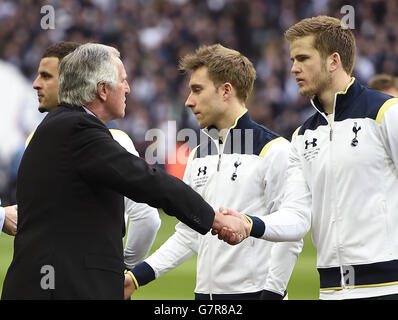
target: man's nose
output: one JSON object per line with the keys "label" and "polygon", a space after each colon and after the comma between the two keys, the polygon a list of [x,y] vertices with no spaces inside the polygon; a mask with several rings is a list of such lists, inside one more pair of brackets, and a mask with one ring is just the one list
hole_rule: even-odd
{"label": "man's nose", "polygon": [[34,81],[33,83],[33,87],[36,91],[37,90],[41,88],[41,83],[39,79],[39,76],[37,76]]}
{"label": "man's nose", "polygon": [[191,108],[194,107],[195,104],[191,94],[190,94],[187,99],[185,103],[185,105],[187,108]]}
{"label": "man's nose", "polygon": [[129,94],[131,90],[130,87],[129,82],[128,84],[127,80],[125,80],[124,91],[127,93],[125,94]]}
{"label": "man's nose", "polygon": [[300,72],[300,70],[296,63],[293,63],[292,67],[291,68],[291,73],[296,74]]}

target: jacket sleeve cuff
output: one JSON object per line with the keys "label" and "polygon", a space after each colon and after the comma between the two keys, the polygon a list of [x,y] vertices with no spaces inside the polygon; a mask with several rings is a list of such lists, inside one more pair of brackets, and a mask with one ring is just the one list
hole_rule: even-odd
{"label": "jacket sleeve cuff", "polygon": [[156,278],[155,273],[151,266],[147,263],[146,262],[142,262],[130,270],[133,274],[139,285],[140,286],[142,286],[150,282]]}
{"label": "jacket sleeve cuff", "polygon": [[249,216],[248,214],[248,216],[253,222],[250,234],[250,236],[257,238],[261,238],[264,234],[265,230],[265,225],[263,221],[259,217],[253,216]]}
{"label": "jacket sleeve cuff", "polygon": [[[4,224],[5,220],[5,210],[4,208],[0,206],[0,234],[1,234]],[[1,198],[0,200],[0,204],[1,206]]]}

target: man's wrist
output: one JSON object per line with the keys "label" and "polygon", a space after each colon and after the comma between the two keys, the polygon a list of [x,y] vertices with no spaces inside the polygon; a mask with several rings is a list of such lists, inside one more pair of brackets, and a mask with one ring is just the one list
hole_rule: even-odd
{"label": "man's wrist", "polygon": [[246,217],[250,218],[252,222],[250,232],[250,236],[258,238],[260,238],[264,235],[265,229],[265,224],[262,219],[258,218],[260,217],[246,215]]}
{"label": "man's wrist", "polygon": [[246,219],[248,222],[250,226],[249,233],[250,234],[253,227],[253,222],[252,218],[247,215],[243,213],[241,213]]}
{"label": "man's wrist", "polygon": [[135,285],[136,289],[140,288],[139,287],[139,286],[138,282],[133,273],[129,270],[125,270],[125,272],[124,273],[129,275],[132,279]]}

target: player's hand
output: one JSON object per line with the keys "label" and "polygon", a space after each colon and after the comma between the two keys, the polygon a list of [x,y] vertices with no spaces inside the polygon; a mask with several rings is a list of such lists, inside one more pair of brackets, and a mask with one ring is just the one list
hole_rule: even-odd
{"label": "player's hand", "polygon": [[250,225],[246,218],[242,215],[228,208],[222,207],[216,213],[215,221],[213,225],[212,234],[214,235],[218,235],[218,238],[232,245],[235,245],[241,242],[245,239],[250,235]]}
{"label": "player's hand", "polygon": [[126,273],[125,272],[124,290],[124,299],[126,300],[130,298],[130,297],[136,289],[135,283],[134,282],[130,274]]}
{"label": "player's hand", "polygon": [[2,231],[9,235],[14,236],[16,235],[17,229],[17,222],[18,218],[17,211],[17,205],[13,205],[13,206],[4,207],[5,213],[5,218],[4,222],[3,229]]}

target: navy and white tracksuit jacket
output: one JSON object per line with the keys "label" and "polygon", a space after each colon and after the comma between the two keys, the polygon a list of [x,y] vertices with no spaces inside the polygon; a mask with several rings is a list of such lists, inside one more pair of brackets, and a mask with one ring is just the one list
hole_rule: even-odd
{"label": "navy and white tracksuit jacket", "polygon": [[363,86],[353,77],[345,91],[336,93],[333,114],[328,118],[315,96],[311,102],[316,111],[294,134],[292,140],[285,199],[277,214],[264,217],[265,231],[261,238],[273,241],[294,240],[301,239],[312,225],[312,239],[317,251],[317,266],[320,277],[320,299],[345,299],[371,297],[398,293],[398,99]]}
{"label": "navy and white tracksuit jacket", "polygon": [[[192,151],[185,172],[184,181],[200,194],[216,210],[223,206],[228,207],[251,216],[265,216],[278,210],[283,195],[290,143],[264,127],[252,121],[247,111],[235,121],[234,125],[229,131],[224,143],[219,140],[217,132],[209,128],[203,131],[209,138]],[[222,295],[234,295],[239,298],[240,294],[254,293],[265,290],[283,296],[296,261],[302,247],[302,241],[281,243],[274,243],[250,237],[235,246],[229,245],[211,234],[201,235],[182,223],[177,223],[175,232],[156,252],[146,259],[144,263],[132,270],[140,285],[147,283],[179,265],[197,253],[197,278],[195,291],[196,295],[209,295],[209,299]]]}

